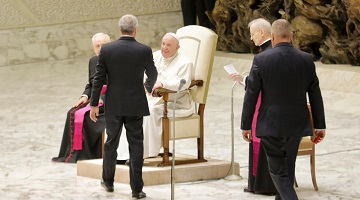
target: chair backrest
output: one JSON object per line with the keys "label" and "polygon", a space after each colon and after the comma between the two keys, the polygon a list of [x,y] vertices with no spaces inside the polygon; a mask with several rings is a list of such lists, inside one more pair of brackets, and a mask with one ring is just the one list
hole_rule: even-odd
{"label": "chair backrest", "polygon": [[180,46],[179,52],[184,55],[188,57],[193,63],[195,68],[194,76],[194,80],[203,80],[203,86],[191,90],[191,92],[194,102],[204,104],[206,103],[207,96],[211,75],[213,63],[217,42],[218,35],[210,29],[201,26],[195,25],[190,25],[178,29],[176,33],[179,38]]}

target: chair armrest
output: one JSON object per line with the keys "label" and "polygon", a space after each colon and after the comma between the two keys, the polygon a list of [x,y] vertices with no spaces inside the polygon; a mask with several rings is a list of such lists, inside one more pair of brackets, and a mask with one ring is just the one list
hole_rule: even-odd
{"label": "chair armrest", "polygon": [[192,80],[190,85],[189,88],[193,87],[194,86],[203,86],[203,80]]}
{"label": "chair armrest", "polygon": [[153,97],[161,97],[165,94],[172,93],[176,93],[176,91],[171,90],[163,88],[158,88],[154,90],[152,94]]}
{"label": "chair armrest", "polygon": [[[167,93],[175,93],[178,91],[175,91],[163,88],[158,88],[154,90],[152,94],[153,97],[162,97],[165,93],[169,94]],[[192,80],[190,85],[188,89],[194,86],[203,86],[203,80]]]}

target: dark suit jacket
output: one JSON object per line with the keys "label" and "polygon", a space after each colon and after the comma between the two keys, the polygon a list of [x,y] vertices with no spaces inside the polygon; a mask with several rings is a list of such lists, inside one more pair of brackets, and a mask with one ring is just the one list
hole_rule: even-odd
{"label": "dark suit jacket", "polygon": [[[151,48],[143,44],[137,42],[134,37],[124,36],[119,39],[119,40],[103,45],[100,52],[99,59],[96,69],[96,74],[94,79],[92,95],[90,106],[98,106],[99,96],[102,86],[105,82],[107,74],[108,80],[105,103],[105,115],[126,116],[144,116],[149,115],[149,110],[144,85],[148,91],[151,92],[152,88],[156,81],[157,77],[157,71],[154,62]],[[144,84],[144,71],[148,78]]]}
{"label": "dark suit jacket", "polygon": [[96,70],[95,70],[98,60],[98,56],[92,56],[94,57],[90,58],[88,66],[89,67],[88,71],[89,70],[88,74],[89,76],[88,84],[86,84],[85,89],[83,93],[83,94],[87,95],[90,100],[91,94],[91,92],[93,80],[94,79]]}
{"label": "dark suit jacket", "polygon": [[312,135],[312,131],[307,106],[307,101],[306,94],[308,94],[313,116],[315,128],[321,129],[325,129],[325,119],[322,96],[319,86],[319,82],[314,65],[312,55],[293,48],[289,43],[279,43],[274,48],[256,55],[254,58],[252,69],[248,78],[248,84],[244,99],[241,127],[242,130],[250,130],[254,112],[259,92],[262,91],[262,99],[257,124],[257,136],[291,137],[292,136],[305,136]]}

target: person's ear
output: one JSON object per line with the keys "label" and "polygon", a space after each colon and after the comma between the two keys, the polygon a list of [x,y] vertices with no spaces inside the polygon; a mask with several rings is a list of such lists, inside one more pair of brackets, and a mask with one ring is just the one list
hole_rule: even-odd
{"label": "person's ear", "polygon": [[134,28],[133,37],[136,37],[138,28],[137,27],[135,29]]}
{"label": "person's ear", "polygon": [[273,33],[271,33],[271,39],[272,47],[276,46],[274,44],[275,37]]}
{"label": "person's ear", "polygon": [[264,29],[260,29],[260,34],[263,38],[265,34]]}

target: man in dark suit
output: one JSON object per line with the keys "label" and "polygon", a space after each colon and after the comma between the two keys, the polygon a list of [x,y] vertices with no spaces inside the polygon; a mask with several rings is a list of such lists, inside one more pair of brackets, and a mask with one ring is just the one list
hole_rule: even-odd
{"label": "man in dark suit", "polygon": [[[136,17],[132,15],[123,15],[119,21],[119,28],[122,35],[119,40],[106,44],[101,48],[98,65],[96,67],[96,73],[93,85],[90,116],[93,121],[97,121],[98,111],[98,100],[101,88],[107,76],[108,80],[105,103],[105,114],[107,133],[107,139],[104,146],[103,167],[103,171],[101,185],[109,192],[113,192],[114,188],[113,185],[116,166],[117,150],[123,125],[125,126],[129,148],[130,157],[129,162],[130,184],[132,191],[132,196],[139,199],[147,196],[142,190],[143,186],[142,172],[143,162],[143,116],[149,115],[149,110],[146,95],[146,91],[150,93],[157,79],[157,71],[154,64],[152,51],[150,47],[137,42],[135,39],[137,32],[138,22]],[[148,78],[144,83],[144,71]]]}
{"label": "man in dark suit", "polygon": [[291,26],[289,22],[283,19],[278,19],[272,25],[272,31],[271,36],[273,48],[255,56],[253,61],[253,65],[247,81],[247,88],[244,99],[241,126],[243,137],[246,141],[251,141],[251,125],[259,92],[261,91],[262,95],[262,100],[257,123],[257,132],[256,136],[260,137],[267,156],[270,174],[278,193],[274,199],[298,200],[297,194],[294,189],[295,164],[298,148],[302,137],[309,136],[313,134],[310,122],[310,115],[307,106],[307,93],[311,105],[316,137],[320,137],[320,142],[325,136],[325,117],[322,97],[318,79],[312,57],[310,54],[303,52],[292,47],[290,43],[292,37]]}

